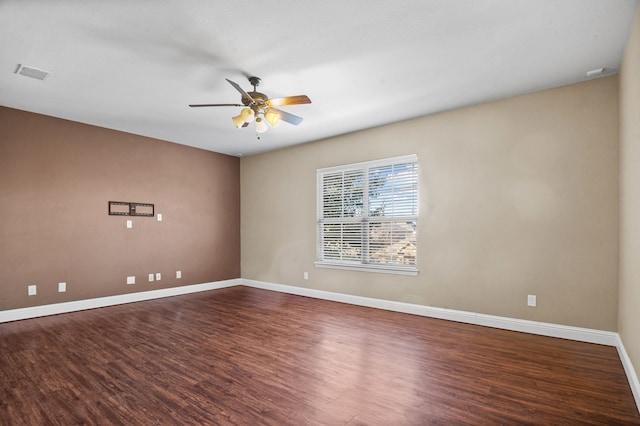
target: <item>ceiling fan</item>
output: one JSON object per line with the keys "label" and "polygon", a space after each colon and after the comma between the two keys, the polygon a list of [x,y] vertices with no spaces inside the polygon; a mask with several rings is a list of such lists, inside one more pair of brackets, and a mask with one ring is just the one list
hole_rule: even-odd
{"label": "ceiling fan", "polygon": [[261,79],[257,77],[253,76],[248,78],[249,82],[253,87],[253,91],[247,92],[241,88],[238,84],[228,79],[224,79],[235,88],[241,95],[241,104],[190,104],[189,107],[208,107],[227,106],[246,107],[241,110],[239,115],[232,117],[234,124],[239,128],[247,127],[252,122],[256,121],[256,133],[262,133],[269,129],[265,121],[274,126],[278,124],[280,120],[294,125],[298,125],[303,121],[302,117],[297,116],[276,108],[275,107],[300,104],[308,104],[312,102],[307,95],[301,95],[270,99],[263,93],[257,92],[256,88],[260,83]]}

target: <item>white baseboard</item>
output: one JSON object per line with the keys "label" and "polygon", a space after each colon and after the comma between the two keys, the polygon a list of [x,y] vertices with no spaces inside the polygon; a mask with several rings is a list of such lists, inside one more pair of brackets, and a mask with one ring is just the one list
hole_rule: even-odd
{"label": "white baseboard", "polygon": [[448,309],[415,304],[364,297],[313,289],[242,279],[242,284],[247,286],[322,299],[363,306],[460,322],[534,334],[612,346],[616,346],[619,341],[618,333],[606,331],[547,323]]}
{"label": "white baseboard", "polygon": [[636,403],[636,407],[640,410],[640,383],[637,375],[618,333],[606,331],[503,317],[456,310],[364,297],[293,286],[284,285],[246,279],[242,279],[242,284],[246,286],[338,302],[387,310],[490,327],[533,334],[598,344],[616,347],[622,363]]}
{"label": "white baseboard", "polygon": [[626,350],[620,337],[618,335],[618,341],[616,346],[633,394],[636,403],[636,407],[640,410],[640,381]]}
{"label": "white baseboard", "polygon": [[238,278],[229,280],[132,293],[31,307],[0,311],[0,323],[109,306],[174,296],[229,287],[239,285],[345,303],[460,322],[534,334],[620,347],[621,343],[618,333],[584,328],[503,317],[394,301],[352,295]]}
{"label": "white baseboard", "polygon": [[636,404],[640,409],[640,383],[637,375],[618,333],[605,331],[490,315],[372,298],[299,287],[238,278],[228,280],[118,295],[17,309],[0,311],[0,323],[122,304],[174,296],[217,289],[240,285],[309,297],[380,309],[497,328],[540,335],[599,344],[616,347],[629,382]]}
{"label": "white baseboard", "polygon": [[0,323],[77,311],[148,300],[187,294],[192,293],[223,288],[237,285],[241,285],[241,279],[233,279],[229,280],[206,283],[139,292],[96,298],[52,304],[9,310],[0,311]]}

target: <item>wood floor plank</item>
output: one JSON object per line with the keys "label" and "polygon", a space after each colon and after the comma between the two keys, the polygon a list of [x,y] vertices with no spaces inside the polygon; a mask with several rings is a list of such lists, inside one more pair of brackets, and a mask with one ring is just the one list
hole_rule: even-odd
{"label": "wood floor plank", "polygon": [[507,331],[337,303],[243,287],[231,288],[10,323],[0,324],[0,425],[140,424],[263,425],[547,425],[640,425],[640,417],[615,348],[611,347]]}

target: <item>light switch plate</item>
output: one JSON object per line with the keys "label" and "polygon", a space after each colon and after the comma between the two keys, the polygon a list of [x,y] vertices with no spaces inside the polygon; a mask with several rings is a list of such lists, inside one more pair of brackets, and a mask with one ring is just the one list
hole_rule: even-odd
{"label": "light switch plate", "polygon": [[156,281],[162,280],[161,279],[161,273],[156,273],[155,276]]}
{"label": "light switch plate", "polygon": [[148,275],[148,280],[149,282],[153,282],[154,280],[154,275],[153,273]]}
{"label": "light switch plate", "polygon": [[133,284],[135,284],[135,276],[127,276],[127,283],[128,285]]}
{"label": "light switch plate", "polygon": [[28,295],[31,296],[36,295],[37,293],[37,286],[35,285],[29,285],[28,288]]}
{"label": "light switch plate", "polygon": [[181,271],[176,271],[176,277],[177,279],[181,279]]}
{"label": "light switch plate", "polygon": [[126,227],[128,228],[132,228],[133,225],[132,220],[127,220],[126,223]]}
{"label": "light switch plate", "polygon": [[58,284],[58,292],[66,292],[66,282],[61,282],[59,283]]}
{"label": "light switch plate", "polygon": [[163,215],[159,213],[157,215],[157,221],[162,221],[163,219]]}
{"label": "light switch plate", "polygon": [[527,301],[527,305],[531,307],[535,307],[537,304],[537,299],[536,295],[528,295]]}

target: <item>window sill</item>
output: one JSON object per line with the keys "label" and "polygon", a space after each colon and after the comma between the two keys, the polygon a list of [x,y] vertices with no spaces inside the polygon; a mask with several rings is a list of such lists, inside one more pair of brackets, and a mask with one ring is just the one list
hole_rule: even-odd
{"label": "window sill", "polygon": [[406,267],[390,265],[354,264],[335,263],[327,262],[315,262],[315,266],[320,268],[337,269],[358,271],[367,272],[383,273],[400,275],[417,276],[419,271],[414,267]]}

